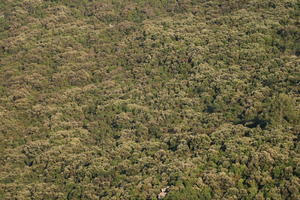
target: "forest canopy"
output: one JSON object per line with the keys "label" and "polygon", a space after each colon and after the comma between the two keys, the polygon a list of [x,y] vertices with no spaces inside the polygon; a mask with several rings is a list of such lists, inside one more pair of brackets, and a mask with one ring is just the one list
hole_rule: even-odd
{"label": "forest canopy", "polygon": [[167,188],[163,200],[227,199],[260,200],[300,199],[300,4],[298,0],[98,0],[2,0],[0,7],[0,199],[9,200],[83,199],[124,200],[154,200],[160,198],[159,194]]}

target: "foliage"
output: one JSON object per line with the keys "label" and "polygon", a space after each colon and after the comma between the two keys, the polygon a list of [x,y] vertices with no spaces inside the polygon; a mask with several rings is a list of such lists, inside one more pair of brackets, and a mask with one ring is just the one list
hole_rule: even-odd
{"label": "foliage", "polygon": [[227,0],[223,1],[211,0],[126,0],[7,0],[0,3],[0,199],[156,199],[161,189],[170,186],[166,199],[300,199],[300,66],[300,35],[299,22],[300,6],[298,0]]}

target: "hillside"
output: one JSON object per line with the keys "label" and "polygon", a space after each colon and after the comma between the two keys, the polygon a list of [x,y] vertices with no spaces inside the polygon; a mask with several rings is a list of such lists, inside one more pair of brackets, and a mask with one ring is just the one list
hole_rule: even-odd
{"label": "hillside", "polygon": [[164,200],[226,199],[261,200],[300,199],[300,1],[294,0],[90,0],[0,0],[0,199],[9,200],[88,199],[119,200],[156,200],[162,188],[169,187]]}

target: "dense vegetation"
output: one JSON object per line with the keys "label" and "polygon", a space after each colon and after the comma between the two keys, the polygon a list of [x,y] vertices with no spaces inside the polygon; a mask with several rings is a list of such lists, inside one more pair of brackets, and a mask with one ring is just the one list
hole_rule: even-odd
{"label": "dense vegetation", "polygon": [[0,199],[10,200],[83,199],[119,200],[124,199],[156,199],[161,189],[169,186],[169,192],[164,199],[172,200],[215,199],[271,199],[300,199],[300,4],[297,0],[106,0],[0,0]]}

